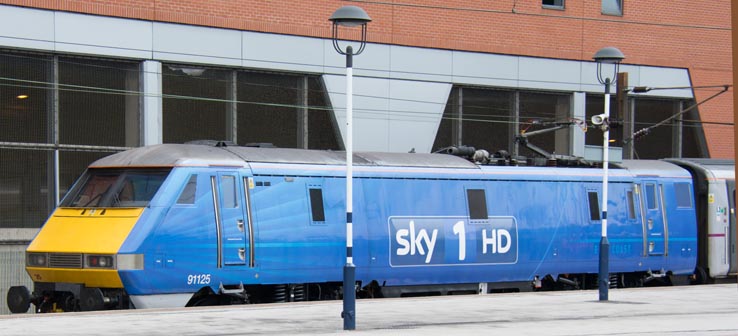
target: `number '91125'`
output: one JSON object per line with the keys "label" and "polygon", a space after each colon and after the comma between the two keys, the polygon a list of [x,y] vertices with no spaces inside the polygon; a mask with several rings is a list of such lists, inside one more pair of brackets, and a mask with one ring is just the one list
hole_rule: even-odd
{"label": "number '91125'", "polygon": [[193,275],[191,274],[187,276],[187,284],[190,285],[197,284],[201,284],[205,285],[210,284],[211,280],[211,274],[199,274]]}

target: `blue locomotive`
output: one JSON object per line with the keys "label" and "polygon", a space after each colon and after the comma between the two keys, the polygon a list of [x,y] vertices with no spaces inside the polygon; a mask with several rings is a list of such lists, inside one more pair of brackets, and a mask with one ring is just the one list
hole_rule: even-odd
{"label": "blue locomotive", "polygon": [[[27,249],[26,270],[34,282],[33,294],[24,287],[12,287],[7,298],[12,312],[26,312],[32,302],[39,312],[128,308],[176,307],[223,304],[335,299],[341,296],[346,237],[345,214],[345,160],[343,152],[193,144],[163,144],[127,150],[93,162],[70,190]],[[358,297],[380,297],[569,288],[596,288],[601,224],[600,216],[602,169],[515,166],[503,158],[486,165],[447,154],[367,153],[354,154],[354,255]],[[608,208],[611,286],[644,286],[652,282],[683,282],[695,272],[698,256],[698,233],[693,178],[689,171],[664,161],[627,161],[610,171]]]}

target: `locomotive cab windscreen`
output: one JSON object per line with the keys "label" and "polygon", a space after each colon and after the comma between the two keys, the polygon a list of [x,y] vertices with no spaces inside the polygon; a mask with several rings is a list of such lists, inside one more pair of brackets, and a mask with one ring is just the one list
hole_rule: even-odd
{"label": "locomotive cab windscreen", "polygon": [[169,169],[89,169],[62,201],[61,207],[86,208],[110,208],[143,207],[147,206],[162,184],[169,173]]}

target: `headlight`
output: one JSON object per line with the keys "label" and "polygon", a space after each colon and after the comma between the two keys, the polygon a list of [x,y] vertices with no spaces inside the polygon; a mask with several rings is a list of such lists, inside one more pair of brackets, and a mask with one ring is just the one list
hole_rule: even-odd
{"label": "headlight", "polygon": [[144,270],[144,254],[118,254],[116,262],[117,264],[117,269],[122,270]]}
{"label": "headlight", "polygon": [[27,266],[38,267],[48,267],[48,257],[47,253],[27,253],[26,257],[26,262]]}
{"label": "headlight", "polygon": [[112,255],[85,255],[85,268],[100,268],[111,269],[115,268],[114,259]]}

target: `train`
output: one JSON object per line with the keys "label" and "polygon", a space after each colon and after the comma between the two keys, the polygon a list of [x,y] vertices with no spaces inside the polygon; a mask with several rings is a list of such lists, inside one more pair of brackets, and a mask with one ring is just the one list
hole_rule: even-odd
{"label": "train", "polygon": [[[32,303],[36,312],[89,311],[341,299],[347,240],[345,152],[241,146],[215,140],[184,144],[160,144],[123,151],[94,161],[74,184],[26,249],[26,270],[35,286],[12,286],[6,295],[11,313],[28,312]],[[356,272],[355,292],[359,298],[597,288],[602,218],[603,170],[575,164],[568,168],[549,162],[541,166],[504,155],[450,150],[443,153],[398,153],[356,152],[353,156],[353,260]],[[610,166],[608,188],[609,284],[610,288],[707,282],[736,275],[735,232],[733,161],[677,160],[627,160]]]}

